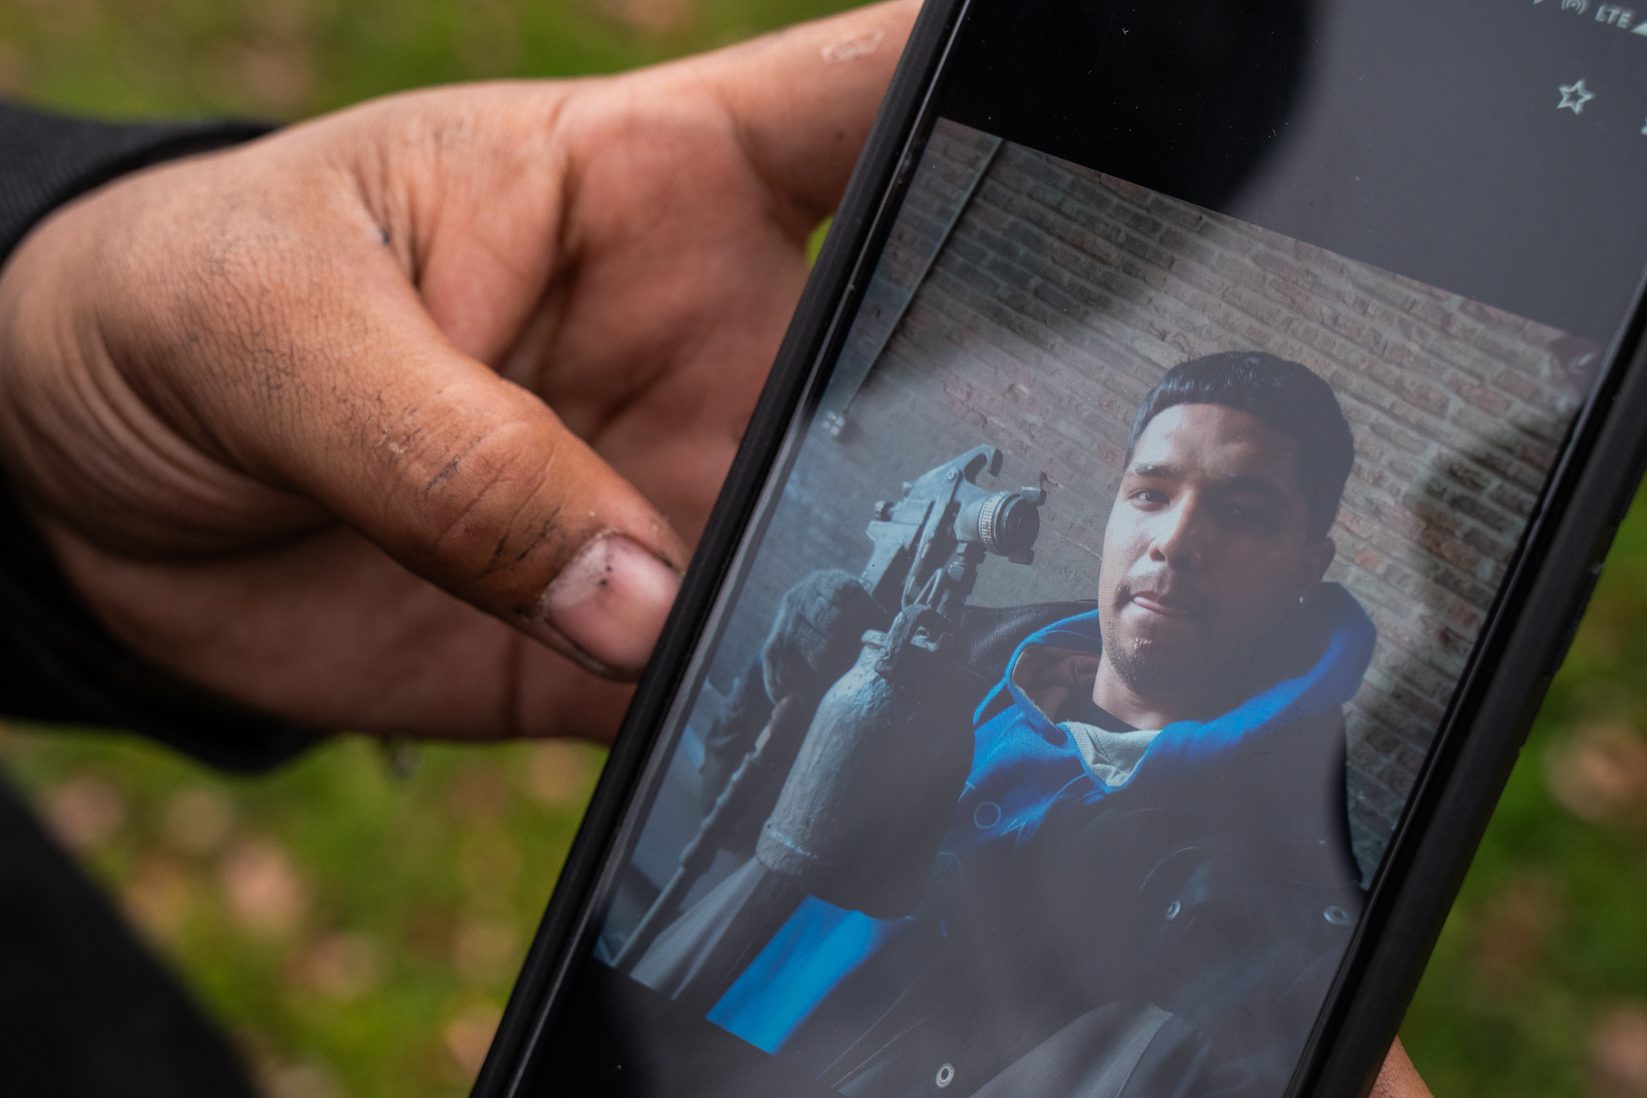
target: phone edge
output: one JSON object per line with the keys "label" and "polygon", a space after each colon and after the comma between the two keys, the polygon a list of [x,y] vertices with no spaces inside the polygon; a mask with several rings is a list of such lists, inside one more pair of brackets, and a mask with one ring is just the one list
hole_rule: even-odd
{"label": "phone edge", "polygon": [[[1603,358],[1604,371],[1562,451],[1517,554],[1518,575],[1506,582],[1488,625],[1498,636],[1483,635],[1472,661],[1472,680],[1460,683],[1434,750],[1450,747],[1452,757],[1427,764],[1369,897],[1369,905],[1288,1092],[1298,1098],[1365,1098],[1395,1037],[1523,746],[1591,598],[1604,560],[1647,467],[1647,286],[1639,283],[1623,330]],[[1594,459],[1605,453],[1624,458],[1608,465]],[[1513,623],[1505,618],[1505,608],[1517,602]],[[1464,837],[1438,844],[1436,833]]]}
{"label": "phone edge", "polygon": [[730,559],[744,532],[795,411],[818,365],[819,354],[854,287],[850,277],[862,260],[865,245],[883,214],[897,172],[913,168],[901,163],[925,102],[936,85],[945,50],[968,0],[925,0],[845,190],[840,207],[790,323],[675,602],[591,796],[471,1094],[471,1098],[501,1098],[516,1094],[541,1029],[575,958],[570,950],[624,811],[723,584]]}
{"label": "phone edge", "polygon": [[[1448,738],[1453,756],[1428,762],[1369,898],[1369,907],[1287,1091],[1290,1098],[1365,1098],[1401,1022],[1553,676],[1588,602],[1591,569],[1603,559],[1647,465],[1647,289],[1638,290],[1626,328],[1604,359],[1606,374],[1566,443],[1517,552],[1518,577],[1506,582],[1479,646],[1435,742]],[[471,1098],[515,1096],[538,1033],[575,958],[569,950],[626,806],[725,578],[730,555],[742,536],[829,334],[854,286],[849,279],[884,208],[905,149],[943,72],[940,62],[968,0],[926,0],[843,198],[839,214],[797,308],[673,610],[601,775],[477,1080]],[[1628,459],[1604,468],[1594,457],[1611,451]],[[1439,829],[1466,841],[1424,842]],[[1512,600],[1521,604],[1510,630],[1503,610]]]}

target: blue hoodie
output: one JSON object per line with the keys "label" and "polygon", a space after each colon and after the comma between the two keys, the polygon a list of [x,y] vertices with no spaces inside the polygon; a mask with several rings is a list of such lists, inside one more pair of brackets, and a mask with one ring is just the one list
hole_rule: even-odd
{"label": "blue hoodie", "polygon": [[[1153,738],[1127,780],[1113,787],[1090,770],[1069,733],[1026,697],[1014,674],[1029,652],[1040,648],[1096,656],[1102,648],[1097,610],[1071,617],[1037,630],[1016,647],[1001,679],[974,711],[974,763],[937,861],[937,873],[958,876],[983,848],[1026,841],[1033,836],[1055,800],[1074,795],[1089,805],[1124,792],[1130,799],[1148,795],[1151,786],[1183,783],[1236,750],[1259,748],[1270,733],[1343,705],[1359,688],[1374,646],[1374,628],[1354,598],[1336,584],[1324,584],[1299,622],[1295,650],[1307,655],[1246,701],[1214,719],[1170,723]],[[868,969],[882,969],[878,982],[891,993],[917,975],[929,954],[927,944],[946,933],[940,904],[927,903],[914,917],[882,921],[808,897],[711,1010],[708,1019],[766,1052],[777,1052],[847,977]]]}

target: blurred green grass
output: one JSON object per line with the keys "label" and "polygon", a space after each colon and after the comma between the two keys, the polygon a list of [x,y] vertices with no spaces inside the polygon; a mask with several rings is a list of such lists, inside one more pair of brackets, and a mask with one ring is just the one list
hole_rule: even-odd
{"label": "blurred green grass", "polygon": [[0,8],[0,89],[77,110],[119,115],[237,112],[283,118],[308,114],[399,89],[459,80],[576,75],[614,71],[704,49],[850,5],[816,0],[572,0],[558,4],[520,0],[473,0],[463,4],[424,0],[291,0],[262,4],[246,0],[10,0]]}
{"label": "blurred green grass", "polygon": [[240,1040],[275,1093],[292,1096],[465,1094],[583,809],[601,755],[597,748],[567,743],[513,744],[482,750],[449,746],[419,747],[411,774],[400,778],[378,745],[356,738],[340,740],[267,777],[228,779],[131,737],[69,733],[44,736],[12,732],[0,747],[6,769],[31,794],[54,831],[79,851],[155,944],[180,965],[194,989]]}
{"label": "blurred green grass", "polygon": [[1647,738],[1642,734],[1647,711],[1647,500],[1639,496],[1619,533],[1582,628],[1538,718],[1425,976],[1404,1031],[1410,1050],[1440,1095],[1512,1098],[1559,1095],[1631,1098],[1647,1093]]}
{"label": "blurred green grass", "polygon": [[[0,730],[0,759],[248,1050],[271,1092],[280,1098],[465,1094],[586,799],[600,756],[591,749],[555,744],[423,748],[411,776],[396,778],[382,750],[344,739],[265,779],[227,779],[128,737]],[[1647,507],[1639,504],[1625,525],[1592,609],[1517,769],[1409,1017],[1405,1035],[1419,1065],[1443,1098],[1626,1097],[1647,1095],[1647,693]],[[805,0],[480,0],[462,5],[425,0],[9,0],[0,7],[0,93],[111,116],[240,114],[290,119],[396,89],[452,80],[606,72],[677,56],[846,5]]]}

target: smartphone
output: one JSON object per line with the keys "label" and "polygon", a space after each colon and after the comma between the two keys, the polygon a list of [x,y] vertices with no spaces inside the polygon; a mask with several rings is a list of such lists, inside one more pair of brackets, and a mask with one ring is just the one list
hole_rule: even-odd
{"label": "smartphone", "polygon": [[675,611],[611,757],[477,1086],[477,1095],[1326,1096],[1367,1092],[1647,457],[1647,12],[1571,0],[1437,5],[1406,0],[928,0]]}

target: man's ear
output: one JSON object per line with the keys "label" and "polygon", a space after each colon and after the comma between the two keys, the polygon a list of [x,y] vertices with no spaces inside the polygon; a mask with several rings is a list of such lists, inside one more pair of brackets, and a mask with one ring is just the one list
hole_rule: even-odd
{"label": "man's ear", "polygon": [[1321,582],[1327,569],[1335,558],[1336,546],[1330,537],[1322,536],[1306,546],[1304,558],[1304,577],[1307,581],[1306,590],[1312,589]]}

